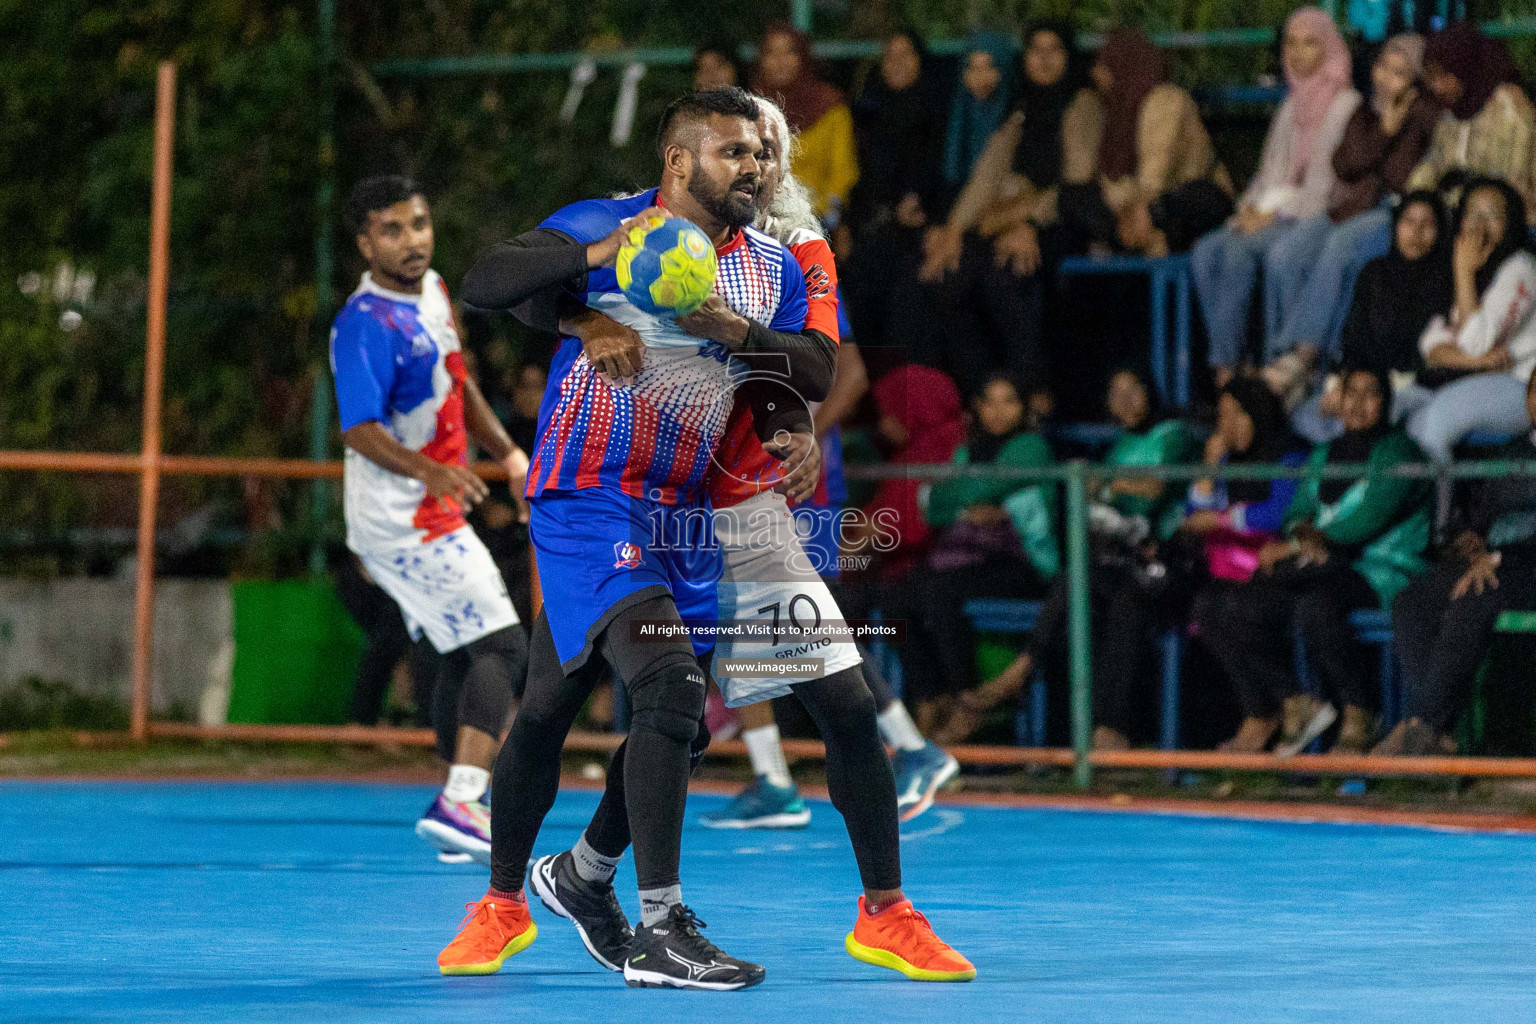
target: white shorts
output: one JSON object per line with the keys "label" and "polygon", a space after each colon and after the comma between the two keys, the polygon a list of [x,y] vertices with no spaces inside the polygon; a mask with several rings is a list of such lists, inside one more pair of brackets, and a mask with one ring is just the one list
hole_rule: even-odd
{"label": "white shorts", "polygon": [[[783,495],[769,491],[714,513],[715,534],[723,552],[724,568],[718,591],[721,622],[758,622],[810,629],[819,623],[842,623],[843,614],[804,550],[794,517]],[[724,638],[716,646],[713,673],[728,706],[738,707],[789,694],[791,684],[816,676],[733,677],[722,672],[723,659],[809,659],[821,662],[820,677],[829,676],[862,663],[855,643],[823,637],[802,639],[766,636],[762,639]]]}
{"label": "white shorts", "polygon": [[487,549],[470,527],[464,526],[442,537],[405,548],[357,553],[369,575],[397,604],[414,639],[424,634],[439,653],[446,653],[519,622],[501,574]]}

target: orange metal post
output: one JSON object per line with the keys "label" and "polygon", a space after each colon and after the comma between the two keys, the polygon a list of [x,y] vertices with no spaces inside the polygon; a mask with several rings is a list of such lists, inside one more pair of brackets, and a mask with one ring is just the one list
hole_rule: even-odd
{"label": "orange metal post", "polygon": [[155,536],[161,449],[161,421],[169,251],[169,231],[176,83],[176,68],[173,62],[162,61],[157,69],[153,177],[146,334],[141,486],[137,546],[137,572],[131,728],[135,741],[147,740],[151,698],[154,601]]}

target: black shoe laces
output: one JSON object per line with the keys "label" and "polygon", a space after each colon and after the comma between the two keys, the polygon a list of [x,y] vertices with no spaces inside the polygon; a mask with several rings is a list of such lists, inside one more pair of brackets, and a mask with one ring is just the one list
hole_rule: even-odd
{"label": "black shoe laces", "polygon": [[713,944],[700,933],[698,929],[708,927],[687,905],[677,904],[670,910],[669,923],[674,927],[685,952],[699,960],[723,958],[724,954]]}

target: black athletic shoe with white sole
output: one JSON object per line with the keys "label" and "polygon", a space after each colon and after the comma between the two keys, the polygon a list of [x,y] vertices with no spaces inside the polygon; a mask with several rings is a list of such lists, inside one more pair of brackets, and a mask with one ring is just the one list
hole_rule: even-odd
{"label": "black athletic shoe with white sole", "polygon": [[764,967],[729,957],[700,934],[699,929],[707,926],[684,904],[673,905],[667,917],[653,926],[643,926],[636,931],[629,956],[623,968],[626,984],[631,987],[667,987],[719,991],[730,991],[754,986],[763,981],[766,973]]}
{"label": "black athletic shoe with white sole", "polygon": [[587,882],[576,872],[573,855],[568,850],[557,855],[540,857],[530,866],[530,883],[542,903],[552,912],[571,921],[575,926],[583,944],[592,957],[608,970],[621,972],[631,949],[634,933],[610,883]]}

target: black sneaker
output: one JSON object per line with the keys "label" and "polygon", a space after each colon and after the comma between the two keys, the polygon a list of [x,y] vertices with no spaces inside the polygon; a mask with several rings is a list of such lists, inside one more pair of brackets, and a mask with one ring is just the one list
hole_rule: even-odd
{"label": "black sneaker", "polygon": [[631,987],[673,988],[728,991],[751,987],[764,980],[764,967],[729,957],[700,934],[699,929],[707,926],[685,904],[672,905],[667,917],[653,926],[643,926],[636,931],[628,959],[623,968],[626,984]]}
{"label": "black sneaker", "polygon": [[575,926],[583,944],[592,957],[608,970],[620,972],[630,952],[635,933],[615,895],[612,883],[586,882],[576,871],[572,854],[567,851],[557,855],[538,858],[530,866],[530,883],[543,904],[552,912],[571,921]]}

